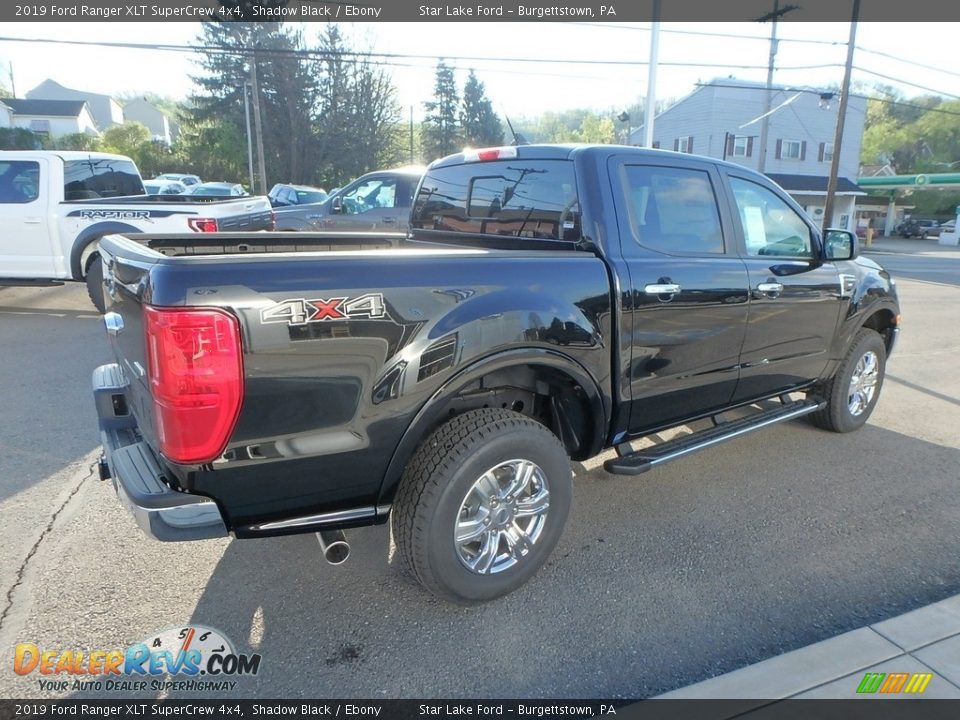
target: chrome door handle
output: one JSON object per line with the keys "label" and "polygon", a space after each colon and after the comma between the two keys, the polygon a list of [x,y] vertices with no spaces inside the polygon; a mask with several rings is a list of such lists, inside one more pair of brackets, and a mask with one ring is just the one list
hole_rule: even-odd
{"label": "chrome door handle", "polygon": [[42,224],[42,219],[38,217],[27,217],[22,221],[26,224]]}
{"label": "chrome door handle", "polygon": [[645,286],[644,291],[646,295],[673,295],[678,293],[682,290],[680,284],[668,283],[659,283],[657,284],[649,284]]}
{"label": "chrome door handle", "polygon": [[781,283],[774,282],[758,283],[757,292],[765,294],[778,294],[783,291],[784,287]]}
{"label": "chrome door handle", "polygon": [[396,223],[398,218],[394,217],[385,217],[381,219],[384,224]]}
{"label": "chrome door handle", "polygon": [[319,214],[310,214],[306,216],[307,219],[314,220],[322,218],[323,216]]}

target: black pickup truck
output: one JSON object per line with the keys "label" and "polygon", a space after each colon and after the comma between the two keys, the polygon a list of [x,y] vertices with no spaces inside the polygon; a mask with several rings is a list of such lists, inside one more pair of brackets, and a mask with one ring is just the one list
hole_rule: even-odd
{"label": "black pickup truck", "polygon": [[[328,561],[341,562],[349,550],[343,530],[390,521],[398,558],[430,591],[461,604],[490,600],[516,589],[541,567],[561,535],[573,496],[570,459],[583,460],[612,447],[605,470],[630,476],[761,427],[807,415],[820,427],[843,433],[862,426],[876,404],[900,319],[894,280],[879,265],[858,255],[857,239],[848,231],[819,232],[793,200],[767,178],[735,165],[689,155],[616,146],[519,146],[471,151],[433,162],[418,187],[408,235],[296,235],[280,233],[212,234],[180,246],[178,236],[106,237],[99,246],[105,263],[106,328],[118,362],[96,369],[93,381],[105,452],[101,467],[145,532],[164,541],[233,535],[239,539],[316,531]],[[645,436],[683,424],[694,431],[652,446]]]}

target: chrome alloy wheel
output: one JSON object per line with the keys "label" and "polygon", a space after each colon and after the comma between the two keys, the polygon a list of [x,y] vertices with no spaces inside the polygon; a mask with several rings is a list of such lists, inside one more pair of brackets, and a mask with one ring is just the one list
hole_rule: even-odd
{"label": "chrome alloy wheel", "polygon": [[879,361],[875,352],[867,351],[858,361],[854,369],[850,382],[848,394],[848,408],[851,415],[855,417],[861,415],[869,406],[874,396],[879,378]]}
{"label": "chrome alloy wheel", "polygon": [[550,503],[549,483],[542,469],[530,460],[516,459],[498,464],[481,475],[466,494],[459,511],[454,531],[454,540],[459,560],[472,572],[482,575],[499,573],[515,565],[531,551],[543,532]]}

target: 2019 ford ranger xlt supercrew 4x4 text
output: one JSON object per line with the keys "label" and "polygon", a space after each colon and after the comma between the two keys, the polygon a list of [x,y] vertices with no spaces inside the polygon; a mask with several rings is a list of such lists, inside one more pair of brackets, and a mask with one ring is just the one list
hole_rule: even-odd
{"label": "2019 ford ranger xlt supercrew 4x4 text", "polygon": [[[236,253],[237,236],[174,257],[178,237],[105,238],[100,244],[105,264],[106,326],[117,361],[94,372],[94,390],[106,456],[100,466],[146,533],[167,541],[235,535],[238,539],[316,531],[330,560],[341,561],[348,550],[344,529],[390,521],[399,560],[431,591],[455,602],[475,604],[515,590],[542,566],[561,534],[572,501],[571,463],[616,448],[604,465],[610,473],[634,474],[765,426],[806,415],[822,427],[845,433],[864,424],[879,398],[886,360],[898,335],[899,311],[894,281],[879,265],[858,255],[857,239],[848,231],[820,232],[794,202],[767,178],[736,165],[679,153],[612,146],[522,146],[469,151],[432,163],[416,191],[409,235],[297,236],[315,250],[291,252],[288,233],[258,234],[255,252]],[[637,450],[634,440],[685,423],[695,432]]]}

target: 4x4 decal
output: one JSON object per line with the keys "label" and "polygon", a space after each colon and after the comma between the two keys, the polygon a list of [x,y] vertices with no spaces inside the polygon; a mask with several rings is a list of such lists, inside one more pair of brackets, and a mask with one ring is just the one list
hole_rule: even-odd
{"label": "4x4 decal", "polygon": [[341,320],[376,319],[386,317],[386,311],[382,293],[369,293],[352,299],[347,297],[335,297],[327,299],[293,299],[281,301],[272,306],[261,311],[261,323],[285,323],[292,326],[304,325],[308,323]]}

